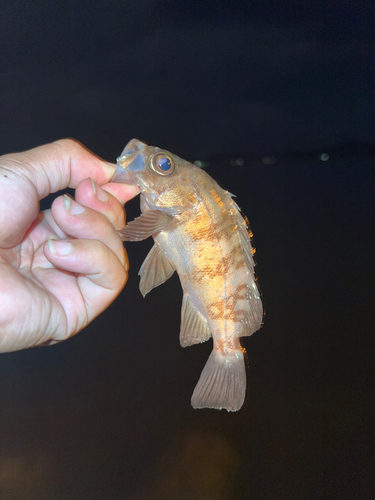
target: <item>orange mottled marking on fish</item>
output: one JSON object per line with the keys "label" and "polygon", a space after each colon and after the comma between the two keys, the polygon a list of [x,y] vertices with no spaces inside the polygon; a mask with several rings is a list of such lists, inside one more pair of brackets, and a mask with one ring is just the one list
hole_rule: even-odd
{"label": "orange mottled marking on fish", "polygon": [[[186,212],[179,216],[184,231],[186,246],[190,248],[190,257],[189,266],[178,271],[182,280],[188,282],[193,289],[205,291],[203,302],[215,344],[215,349],[226,352],[240,348],[238,337],[243,328],[244,320],[247,316],[249,290],[247,283],[246,265],[243,248],[240,243],[240,233],[249,222],[238,218],[238,212],[234,202],[220,193],[217,188],[212,186],[207,190],[208,198],[203,196],[195,206],[193,212]],[[189,199],[193,200],[193,195],[189,195]]]}
{"label": "orange mottled marking on fish", "polygon": [[226,342],[225,340],[221,338],[216,340],[215,343],[215,350],[220,352],[224,354],[225,353],[229,350],[230,351],[234,351],[238,349],[242,349],[240,342],[238,338],[239,337],[229,337]]}
{"label": "orange mottled marking on fish", "polygon": [[233,292],[227,294],[227,295],[224,299],[216,298],[209,303],[207,307],[208,312],[212,320],[229,320],[235,323],[240,322],[244,316],[244,310],[240,307],[238,307],[238,302],[247,300],[247,284],[239,284]]}

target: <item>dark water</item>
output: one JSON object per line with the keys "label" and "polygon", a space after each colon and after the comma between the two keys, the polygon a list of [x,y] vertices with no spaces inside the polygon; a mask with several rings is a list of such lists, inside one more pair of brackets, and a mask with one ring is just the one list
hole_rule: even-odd
{"label": "dark water", "polygon": [[[249,164],[239,167],[224,166],[207,170],[222,186],[238,196],[237,201],[250,220],[257,254],[259,281],[266,309],[264,328],[243,342],[248,352],[248,394],[243,410],[234,414],[209,410],[194,411],[190,405],[191,394],[211,349],[211,343],[181,349],[178,340],[182,292],[176,275],[143,299],[138,290],[137,273],[152,241],[127,245],[131,272],[126,288],[111,307],[75,338],[56,346],[0,355],[0,498],[6,500],[130,499],[264,500],[273,499],[374,499],[374,299],[374,160],[351,158],[343,160],[279,162],[273,165]],[[139,213],[137,199],[128,205],[129,220]]]}

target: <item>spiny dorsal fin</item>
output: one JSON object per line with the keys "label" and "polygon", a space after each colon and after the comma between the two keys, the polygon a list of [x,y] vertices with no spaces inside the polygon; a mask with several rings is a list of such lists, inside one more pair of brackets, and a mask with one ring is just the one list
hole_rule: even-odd
{"label": "spiny dorsal fin", "polygon": [[246,266],[248,271],[247,290],[247,302],[243,312],[243,317],[241,321],[241,326],[236,335],[237,337],[250,336],[261,327],[263,319],[263,310],[262,303],[255,279],[254,272],[255,271],[254,266],[253,250],[250,237],[251,233],[248,227],[248,222],[247,218],[242,216],[240,209],[237,204],[232,198],[233,194],[227,193],[227,195],[230,199],[229,203],[233,207],[231,215],[234,217],[238,230],[238,235],[240,243],[244,256]]}

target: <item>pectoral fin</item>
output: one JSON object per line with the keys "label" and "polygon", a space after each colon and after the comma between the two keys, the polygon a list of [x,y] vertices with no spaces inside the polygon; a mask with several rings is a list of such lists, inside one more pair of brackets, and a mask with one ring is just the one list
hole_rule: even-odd
{"label": "pectoral fin", "polygon": [[158,232],[166,228],[168,224],[172,223],[175,218],[164,211],[158,210],[148,210],[139,217],[130,222],[124,229],[119,231],[119,235],[123,241],[141,241]]}
{"label": "pectoral fin", "polygon": [[180,343],[182,347],[186,347],[195,344],[207,341],[211,335],[207,321],[204,317],[193,304],[189,295],[184,294],[182,308],[180,339]]}
{"label": "pectoral fin", "polygon": [[175,267],[164,251],[156,243],[150,251],[142,265],[139,271],[141,278],[139,287],[142,294],[144,296],[154,288],[165,282],[173,273],[175,271]]}

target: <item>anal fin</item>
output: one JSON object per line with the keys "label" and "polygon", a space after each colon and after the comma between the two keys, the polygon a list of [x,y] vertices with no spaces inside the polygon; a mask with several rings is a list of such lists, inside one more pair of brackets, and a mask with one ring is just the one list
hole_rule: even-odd
{"label": "anal fin", "polygon": [[182,347],[186,347],[195,344],[207,341],[211,335],[207,321],[204,317],[193,304],[189,294],[184,294],[182,308],[180,338],[180,343]]}

